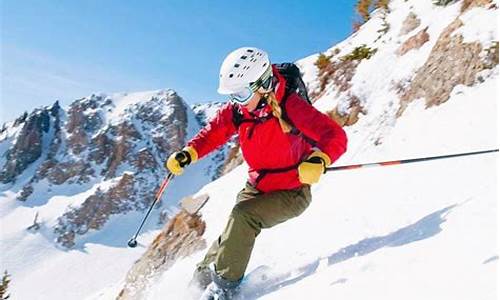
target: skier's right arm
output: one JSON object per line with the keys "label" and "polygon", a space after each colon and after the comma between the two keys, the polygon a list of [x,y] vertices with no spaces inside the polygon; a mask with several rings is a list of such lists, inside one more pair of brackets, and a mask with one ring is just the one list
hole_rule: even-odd
{"label": "skier's right arm", "polygon": [[232,104],[229,102],[220,108],[215,116],[209,121],[207,125],[203,128],[188,142],[186,147],[181,151],[173,153],[167,161],[166,165],[169,170],[176,175],[181,174],[184,167],[198,159],[202,158],[220,146],[226,143],[236,132],[236,128],[233,122],[233,111]]}

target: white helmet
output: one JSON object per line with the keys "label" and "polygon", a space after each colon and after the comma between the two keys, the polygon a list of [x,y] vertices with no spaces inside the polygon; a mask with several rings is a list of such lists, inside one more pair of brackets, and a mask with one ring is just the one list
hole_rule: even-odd
{"label": "white helmet", "polygon": [[221,94],[231,94],[240,92],[250,87],[250,83],[255,83],[260,79],[268,79],[272,74],[272,70],[270,61],[267,53],[260,49],[252,47],[243,47],[233,51],[226,57],[221,66],[218,91]]}

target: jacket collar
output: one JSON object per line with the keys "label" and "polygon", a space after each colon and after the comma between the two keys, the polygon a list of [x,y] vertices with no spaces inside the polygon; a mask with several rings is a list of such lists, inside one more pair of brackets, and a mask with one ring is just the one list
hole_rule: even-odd
{"label": "jacket collar", "polygon": [[281,101],[285,94],[286,86],[286,81],[284,77],[280,74],[277,68],[273,65],[272,67],[273,73],[273,75],[275,79],[275,89],[274,91],[278,102],[282,102]]}
{"label": "jacket collar", "polygon": [[252,118],[261,118],[266,117],[270,114],[272,114],[272,109],[270,105],[266,103],[262,108],[257,108],[253,111],[251,112],[250,113],[246,107],[241,105],[240,108],[243,115]]}

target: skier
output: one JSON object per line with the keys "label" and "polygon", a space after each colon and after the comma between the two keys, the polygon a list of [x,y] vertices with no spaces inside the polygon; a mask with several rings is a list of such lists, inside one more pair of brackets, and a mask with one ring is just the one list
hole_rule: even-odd
{"label": "skier", "polygon": [[237,194],[237,202],[231,212],[226,228],[209,249],[203,261],[198,264],[191,283],[203,290],[208,299],[231,299],[242,279],[251,255],[255,240],[262,228],[269,228],[302,214],[311,202],[310,185],[317,182],[327,166],[339,158],[346,150],[347,138],[343,129],[326,115],[318,111],[294,91],[287,90],[287,85],[284,77],[270,61],[266,52],[252,47],[243,47],[232,52],[226,57],[221,66],[218,93],[230,96],[230,100],[219,110],[214,118],[180,151],[173,153],[166,162],[166,168],[175,175],[182,174],[183,168],[203,157],[229,140],[234,134],[238,134],[242,154],[249,167],[249,177],[245,187]]}

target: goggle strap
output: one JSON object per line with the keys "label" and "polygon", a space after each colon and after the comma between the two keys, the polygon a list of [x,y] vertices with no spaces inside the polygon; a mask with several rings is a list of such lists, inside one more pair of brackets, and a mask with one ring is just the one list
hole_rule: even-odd
{"label": "goggle strap", "polygon": [[254,82],[250,83],[250,88],[253,92],[257,91],[260,86],[267,80],[271,77],[272,77],[272,68],[270,64],[269,66],[261,77]]}

